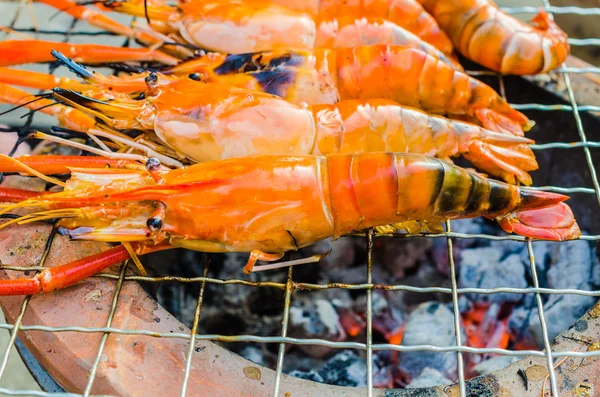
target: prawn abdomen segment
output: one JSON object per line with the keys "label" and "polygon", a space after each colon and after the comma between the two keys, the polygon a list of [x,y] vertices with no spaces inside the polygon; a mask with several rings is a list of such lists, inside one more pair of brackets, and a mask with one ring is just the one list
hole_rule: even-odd
{"label": "prawn abdomen segment", "polygon": [[335,155],[328,157],[332,197],[332,211],[336,222],[335,237],[351,231],[377,226],[414,220],[436,220],[460,214],[464,204],[468,201],[469,185],[458,183],[464,180],[471,181],[468,172],[437,159],[417,154],[374,153],[366,155],[352,156]]}
{"label": "prawn abdomen segment", "polygon": [[427,221],[434,222],[450,219],[483,216],[493,219],[517,211],[551,206],[566,199],[565,196],[523,188],[485,178],[474,172],[469,171],[438,159],[418,154],[380,153],[371,153],[360,155],[332,155],[328,157],[328,164],[331,195],[332,213],[335,220],[335,238],[351,231],[409,221]]}
{"label": "prawn abdomen segment", "polygon": [[307,156],[295,157],[265,156],[250,157],[203,163],[190,167],[169,172],[165,177],[167,184],[194,181],[197,187],[171,197],[164,198],[167,210],[163,229],[170,234],[172,241],[179,241],[178,245],[190,247],[195,244],[216,249],[221,245],[223,251],[249,252],[255,250],[279,253],[297,249],[333,235],[333,222],[330,212],[329,195],[324,158]]}

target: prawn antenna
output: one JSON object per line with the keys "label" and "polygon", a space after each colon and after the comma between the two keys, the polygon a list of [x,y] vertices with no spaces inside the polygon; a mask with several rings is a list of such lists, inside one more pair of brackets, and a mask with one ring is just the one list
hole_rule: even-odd
{"label": "prawn antenna", "polygon": [[52,50],[51,53],[54,58],[61,64],[65,66],[72,72],[76,74],[80,77],[86,79],[84,78],[89,78],[93,77],[93,73],[89,71],[82,65],[78,63],[67,57],[60,52],[56,50]]}
{"label": "prawn antenna", "polygon": [[34,103],[43,99],[49,99],[53,97],[53,93],[48,93],[44,94],[34,95],[34,99],[19,105],[13,107],[8,110],[1,113],[0,112],[0,116],[7,114],[13,111],[26,106],[32,103]]}
{"label": "prawn antenna", "polygon": [[32,110],[29,112],[20,117],[22,119],[28,117],[33,114],[44,109],[57,105],[59,105],[59,103],[58,102],[54,102],[40,107]]}
{"label": "prawn antenna", "polygon": [[147,0],[144,0],[143,5],[144,3],[144,12],[146,20],[149,26],[151,26],[151,21],[149,16],[148,9]]}

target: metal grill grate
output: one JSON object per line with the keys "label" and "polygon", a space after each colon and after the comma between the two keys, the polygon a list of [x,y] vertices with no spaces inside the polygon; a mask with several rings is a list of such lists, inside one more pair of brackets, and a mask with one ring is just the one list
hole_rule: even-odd
{"label": "metal grill grate", "polygon": [[[0,366],[0,380],[4,376],[9,356],[18,331],[103,333],[102,339],[83,394],[56,393],[0,388],[0,394],[9,395],[58,396],[90,396],[107,338],[111,335],[136,335],[142,337],[178,338],[189,341],[184,377],[179,395],[186,396],[195,341],[204,340],[227,342],[243,342],[274,343],[279,345],[273,395],[279,396],[286,345],[320,345],[338,349],[344,348],[366,350],[367,358],[367,396],[373,396],[373,350],[394,350],[400,352],[426,351],[431,352],[453,352],[457,353],[459,396],[467,396],[463,358],[463,353],[487,354],[492,353],[513,356],[545,357],[548,365],[551,395],[559,396],[555,368],[557,358],[570,357],[586,358],[600,356],[600,351],[552,351],[542,301],[543,294],[573,294],[585,296],[600,296],[600,291],[589,291],[574,289],[555,289],[541,288],[536,271],[535,258],[531,240],[518,236],[500,236],[454,233],[449,221],[446,225],[447,233],[422,236],[405,236],[401,238],[446,238],[450,267],[451,289],[434,286],[424,288],[405,285],[385,285],[373,283],[372,262],[373,239],[393,236],[368,232],[364,237],[369,250],[364,284],[318,284],[298,283],[293,281],[293,268],[289,269],[286,283],[248,281],[239,279],[225,280],[207,277],[209,267],[208,258],[204,265],[204,276],[194,278],[125,276],[125,265],[118,275],[104,274],[96,276],[117,279],[117,285],[106,327],[88,328],[68,326],[52,327],[41,325],[23,325],[22,320],[30,301],[30,297],[24,300],[19,314],[14,324],[1,324],[0,328],[11,330],[11,337],[4,349]],[[545,351],[525,350],[516,351],[494,348],[475,348],[462,345],[458,296],[465,293],[488,294],[504,293],[525,294],[535,294],[543,336]],[[456,335],[456,346],[440,347],[430,345],[400,346],[389,344],[374,344],[372,338],[372,292],[377,289],[393,291],[409,291],[417,293],[439,293],[451,295],[453,304]],[[234,284],[258,288],[271,287],[279,288],[285,292],[281,336],[265,337],[250,335],[227,336],[219,335],[205,335],[196,333],[201,316],[204,290],[207,283],[220,284]],[[114,328],[112,323],[122,285],[127,281],[200,283],[200,289],[191,333],[161,333],[140,329],[135,330]],[[287,336],[290,306],[295,290],[317,291],[331,288],[343,288],[351,290],[365,290],[367,298],[366,319],[366,339],[363,343],[291,338]],[[458,288],[454,260],[453,239],[513,240],[527,245],[533,282],[533,288]],[[570,105],[558,105],[528,104],[514,105],[515,109],[526,110],[572,112],[580,138],[578,142],[561,143],[557,142],[533,145],[535,151],[582,148],[590,171],[593,187],[575,187],[569,188],[546,186],[539,189],[560,193],[571,194],[576,193],[595,194],[600,205],[600,187],[590,149],[600,147],[600,142],[589,142],[579,112],[600,112],[600,106],[578,106],[569,74],[590,73],[600,74],[600,67],[576,68],[563,66],[556,71],[564,81],[568,94]],[[542,0],[542,7],[551,14],[600,15],[600,8],[560,7],[551,6],[547,0]],[[75,22],[68,31],[41,31],[42,33],[63,35],[66,40],[76,36],[102,35],[102,32],[89,32],[73,30]],[[600,38],[569,39],[571,46],[600,46]],[[2,266],[3,269],[26,271],[43,269],[44,257],[37,267]],[[506,8],[510,13],[537,13],[540,9],[533,7]],[[600,241],[600,235],[584,235],[580,239],[590,241]],[[496,75],[490,72],[472,72],[473,75]],[[500,86],[503,93],[503,77],[499,75]]]}

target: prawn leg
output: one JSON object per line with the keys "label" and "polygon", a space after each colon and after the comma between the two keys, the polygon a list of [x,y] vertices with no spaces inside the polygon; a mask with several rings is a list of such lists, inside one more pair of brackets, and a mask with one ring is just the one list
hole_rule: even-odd
{"label": "prawn leg", "polygon": [[[18,172],[27,175],[32,175],[19,164],[22,164],[44,175],[61,174],[70,174],[72,168],[96,169],[120,169],[134,166],[135,162],[129,160],[117,159],[110,159],[98,156],[73,156],[51,155],[29,155],[16,158],[11,161],[4,157],[0,157],[0,172]],[[0,187],[0,202],[3,197],[1,192],[5,189]]]}
{"label": "prawn leg", "polygon": [[256,266],[257,259],[258,260],[269,262],[275,261],[282,258],[284,254],[270,254],[259,251],[252,251],[249,259],[243,270],[245,274],[262,271],[271,270],[303,264],[314,263],[319,261],[330,253],[332,251],[331,247],[328,251],[322,254],[316,254],[309,257],[288,261],[273,264]]}
{"label": "prawn leg", "polygon": [[135,48],[117,47],[93,44],[76,44],[38,40],[5,40],[0,43],[0,66],[22,65],[20,64],[51,62],[55,60],[50,51],[56,50],[67,54],[71,57],[80,62],[88,64],[96,64],[138,61],[139,62],[157,62],[166,65],[175,65],[179,63],[178,59],[159,51],[146,48]]}
{"label": "prawn leg", "polygon": [[[0,280],[0,296],[13,295],[31,295],[49,292],[64,288],[72,285],[88,277],[92,276],[109,267],[124,261],[130,258],[130,254],[123,244],[103,252],[66,264],[43,270],[33,278],[27,278],[11,280]],[[150,252],[172,248],[173,247],[162,245],[158,245],[152,247],[136,246],[136,254],[140,255]]]}
{"label": "prawn leg", "polygon": [[253,250],[250,254],[249,258],[246,264],[243,269],[244,273],[247,274],[251,273],[253,270],[257,261],[259,260],[263,261],[270,262],[276,261],[282,258],[286,254],[282,253],[270,254],[257,250]]}

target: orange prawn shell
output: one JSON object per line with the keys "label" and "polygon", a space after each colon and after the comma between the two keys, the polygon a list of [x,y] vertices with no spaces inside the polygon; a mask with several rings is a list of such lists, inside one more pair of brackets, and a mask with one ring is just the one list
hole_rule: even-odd
{"label": "orange prawn shell", "polygon": [[[163,199],[168,209],[164,230],[172,234],[171,243],[178,246],[214,251],[250,251],[256,249],[268,252],[283,252],[296,249],[332,235],[333,229],[333,219],[330,211],[330,196],[326,163],[326,159],[311,156],[274,158],[267,156],[228,160],[211,163],[203,163],[201,167],[193,167],[171,171],[164,177],[167,184],[184,184],[190,182],[191,186],[182,188]],[[249,220],[240,223],[240,219]]]}
{"label": "orange prawn shell", "polygon": [[570,53],[570,47],[567,41],[567,36],[543,10],[532,20],[534,26],[526,24],[514,17],[503,12],[491,0],[420,0],[438,21],[440,25],[448,34],[459,51],[467,57],[493,70],[505,73],[524,75],[546,72],[560,65]]}

